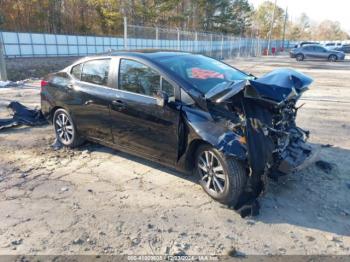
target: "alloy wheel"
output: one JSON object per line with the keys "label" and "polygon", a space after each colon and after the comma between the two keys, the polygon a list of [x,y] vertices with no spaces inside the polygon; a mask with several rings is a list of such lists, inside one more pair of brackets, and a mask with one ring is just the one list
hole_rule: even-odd
{"label": "alloy wheel", "polygon": [[338,58],[334,55],[331,55],[329,59],[331,62],[335,62],[337,59]]}
{"label": "alloy wheel", "polygon": [[209,151],[203,151],[201,155],[199,156],[198,161],[198,170],[201,177],[201,181],[204,186],[209,190],[219,194],[223,193],[225,187],[226,181],[226,176],[222,165],[218,159],[213,152]]}
{"label": "alloy wheel", "polygon": [[74,137],[74,130],[73,125],[67,115],[63,113],[60,113],[56,118],[55,122],[55,126],[57,137],[65,144],[69,144],[73,141]]}

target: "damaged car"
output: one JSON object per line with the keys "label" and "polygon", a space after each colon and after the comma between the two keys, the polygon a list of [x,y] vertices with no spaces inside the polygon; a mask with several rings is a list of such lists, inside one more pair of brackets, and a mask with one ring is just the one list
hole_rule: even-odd
{"label": "damaged car", "polygon": [[314,155],[315,151],[306,141],[310,133],[295,125],[298,109],[296,102],[312,82],[312,78],[291,69],[279,69],[259,78],[241,71],[220,61],[201,55],[182,52],[152,50],[154,51],[123,51],[102,55],[83,58],[59,72],[48,75],[41,83],[41,105],[43,114],[53,125],[58,141],[67,147],[77,147],[87,140],[95,142],[175,168],[179,170],[197,175],[200,184],[208,195],[220,202],[238,209],[248,203],[252,203],[264,190],[267,178],[274,178],[300,170]]}

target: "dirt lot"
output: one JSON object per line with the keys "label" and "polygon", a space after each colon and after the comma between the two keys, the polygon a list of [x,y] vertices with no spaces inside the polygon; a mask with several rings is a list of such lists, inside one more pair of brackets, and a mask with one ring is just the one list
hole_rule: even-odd
{"label": "dirt lot", "polygon": [[[94,144],[88,144],[78,149],[53,151],[50,146],[54,139],[52,126],[34,128],[24,127],[0,132],[0,254],[94,254],[98,253],[117,254],[227,254],[233,247],[245,254],[350,254],[350,105],[350,62],[332,63],[312,61],[298,63],[285,57],[228,61],[238,67],[259,76],[279,67],[290,67],[295,68],[313,77],[315,81],[300,103],[307,103],[300,109],[298,122],[300,126],[311,131],[311,142],[315,144],[330,144],[334,146],[322,148],[320,158],[332,163],[333,169],[328,173],[313,165],[301,172],[284,178],[277,182],[270,182],[268,193],[260,199],[261,206],[260,215],[253,218],[243,219],[233,211],[211,200],[192,177],[186,177],[176,172],[144,160]],[[22,88],[0,89],[0,118],[8,114],[4,107],[10,100],[18,100],[31,107],[39,106],[38,85],[34,84]]]}

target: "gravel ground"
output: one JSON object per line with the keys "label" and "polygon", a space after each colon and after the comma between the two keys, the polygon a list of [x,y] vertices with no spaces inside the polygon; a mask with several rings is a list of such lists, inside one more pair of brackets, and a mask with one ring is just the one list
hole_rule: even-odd
{"label": "gravel ground", "polygon": [[[53,151],[50,146],[54,139],[52,126],[31,128],[23,127],[0,132],[0,254],[167,254],[218,255],[227,254],[234,249],[246,255],[265,254],[341,254],[350,255],[350,153],[350,62],[331,63],[314,61],[296,62],[286,57],[267,57],[227,61],[258,76],[280,67],[292,67],[312,76],[315,81],[300,103],[307,103],[299,111],[298,125],[311,131],[311,143],[323,145],[329,144],[333,146],[321,148],[320,158],[331,163],[333,168],[328,173],[314,165],[296,174],[284,177],[277,182],[270,182],[268,192],[260,200],[261,206],[260,215],[253,218],[242,219],[237,213],[210,199],[198,185],[195,179],[153,163],[95,144],[87,144],[76,150],[64,149]],[[31,107],[40,105],[38,83],[33,83],[21,88],[0,88],[0,118],[8,114],[4,106],[10,101],[17,100]]]}

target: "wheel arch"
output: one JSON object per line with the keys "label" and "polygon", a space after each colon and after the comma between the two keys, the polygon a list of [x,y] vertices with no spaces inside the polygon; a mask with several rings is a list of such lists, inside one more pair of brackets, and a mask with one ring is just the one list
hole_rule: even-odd
{"label": "wheel arch", "polygon": [[51,123],[53,123],[53,119],[55,112],[59,109],[64,109],[64,108],[60,106],[56,106],[54,107],[50,110],[49,119]]}
{"label": "wheel arch", "polygon": [[193,140],[189,143],[187,151],[185,157],[185,166],[187,170],[192,170],[194,166],[195,160],[195,156],[196,152],[201,145],[208,145],[212,146],[210,143],[202,139],[198,138]]}
{"label": "wheel arch", "polygon": [[305,59],[305,55],[304,54],[299,52],[299,54],[298,52],[295,56],[297,59],[298,56],[302,56],[303,59]]}

